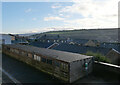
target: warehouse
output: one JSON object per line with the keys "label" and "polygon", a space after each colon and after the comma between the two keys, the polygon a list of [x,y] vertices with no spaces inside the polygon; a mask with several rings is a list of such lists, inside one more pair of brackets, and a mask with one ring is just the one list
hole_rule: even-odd
{"label": "warehouse", "polygon": [[80,54],[67,52],[54,50],[50,49],[40,48],[32,46],[22,45],[16,44],[18,45],[14,44],[10,44],[12,45],[3,45],[3,53],[4,53],[11,56],[12,57],[13,57],[30,65],[33,66],[38,69],[42,71],[52,75],[58,78],[67,82],[71,83],[87,75],[91,72],[92,72],[93,62],[93,57],[91,56],[82,55]]}

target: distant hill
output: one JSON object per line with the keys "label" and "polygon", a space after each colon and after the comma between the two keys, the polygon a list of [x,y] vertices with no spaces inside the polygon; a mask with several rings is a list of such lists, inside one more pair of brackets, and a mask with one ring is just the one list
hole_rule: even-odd
{"label": "distant hill", "polygon": [[23,34],[17,34],[20,36],[29,36],[37,34],[38,33],[27,33]]}
{"label": "distant hill", "polygon": [[46,38],[48,36],[55,37],[53,36],[58,36],[59,35],[61,37],[66,37],[67,38],[68,37],[74,39],[88,39],[97,40],[101,42],[110,42],[114,43],[115,42],[119,42],[120,44],[120,39],[119,41],[118,36],[120,36],[120,35],[119,31],[120,32],[119,28],[113,28],[111,29],[89,29],[75,30],[70,30],[56,31],[45,32],[43,33],[32,35],[33,36],[39,37],[45,35],[46,33]]}

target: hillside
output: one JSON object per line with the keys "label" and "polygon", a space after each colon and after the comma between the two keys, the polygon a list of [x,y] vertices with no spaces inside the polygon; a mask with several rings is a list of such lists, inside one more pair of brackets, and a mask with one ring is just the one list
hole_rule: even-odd
{"label": "hillside", "polygon": [[120,35],[118,32],[120,32],[118,28],[113,28],[115,29],[91,29],[87,30],[89,29],[77,30],[69,30],[57,31],[53,31],[37,34],[31,36],[33,36],[40,37],[46,34],[46,36],[52,36],[50,37],[57,36],[59,35],[61,37],[68,37],[74,39],[88,39],[97,40],[103,42],[115,42],[119,41],[120,43],[120,40],[118,40],[118,33]]}

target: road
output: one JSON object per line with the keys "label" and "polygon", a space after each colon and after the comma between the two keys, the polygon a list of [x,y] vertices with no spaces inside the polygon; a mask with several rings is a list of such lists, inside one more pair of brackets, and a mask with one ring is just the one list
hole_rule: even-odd
{"label": "road", "polygon": [[[63,83],[63,82],[55,78],[54,78],[51,76],[36,69],[24,63],[12,58],[5,55],[3,55],[2,60],[2,67],[5,72],[9,74],[9,75],[6,75],[3,71],[2,79],[4,84],[5,83],[12,83],[16,82],[12,80],[20,81],[18,82],[22,83],[46,83],[50,84]],[[90,74],[90,75],[78,80],[79,81],[74,82],[74,84],[87,83],[95,84],[97,83],[101,83],[105,85],[109,85],[110,83],[110,85],[114,83],[118,84],[119,82],[119,80],[115,79],[110,80],[109,78],[106,78],[102,76],[96,76],[92,74]],[[10,76],[12,77],[12,79],[9,77]]]}

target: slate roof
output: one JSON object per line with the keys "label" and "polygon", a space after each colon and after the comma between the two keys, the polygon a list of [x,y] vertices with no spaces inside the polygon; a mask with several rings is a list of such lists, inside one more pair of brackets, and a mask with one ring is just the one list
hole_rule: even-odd
{"label": "slate roof", "polygon": [[36,46],[37,47],[46,48],[53,44],[53,42],[48,42],[50,43],[46,42],[34,41],[36,42],[32,42],[28,45]]}
{"label": "slate roof", "polygon": [[28,43],[28,41],[24,40],[19,40],[21,39],[17,40],[12,40],[13,45],[14,44],[21,43]]}
{"label": "slate roof", "polygon": [[[74,39],[73,41],[79,44],[86,44],[89,40],[90,39]],[[93,41],[94,43],[98,43],[98,41],[96,40],[90,40]]]}
{"label": "slate roof", "polygon": [[90,40],[84,39],[74,39],[73,41],[79,44],[84,44],[88,42]]}
{"label": "slate roof", "polygon": [[98,47],[85,46],[73,45],[65,43],[62,43],[57,46],[52,49],[58,50],[70,52],[77,53],[84,54],[88,51],[95,52],[96,53],[100,53],[104,55],[106,55],[111,49],[112,48]]}
{"label": "slate roof", "polygon": [[38,39],[43,39],[43,40],[47,39],[51,39],[56,40],[57,38],[57,40],[61,39],[62,40],[63,39],[64,40],[68,38],[60,36],[59,37],[58,39],[58,35],[54,36],[50,35],[46,35],[46,37],[44,36],[42,36]]}
{"label": "slate roof", "polygon": [[33,52],[37,54],[39,54],[53,58],[57,59],[62,61],[69,62],[80,60],[88,58],[91,58],[92,56],[81,55],[81,54],[67,52],[54,50],[50,49],[41,48],[32,46],[25,45],[21,45],[17,44],[19,45],[13,44],[9,45],[5,45],[11,47],[11,48],[15,48],[23,50],[29,52]]}
{"label": "slate roof", "polygon": [[100,47],[111,48],[112,48],[120,52],[120,44],[108,43],[102,43],[101,42]]}

